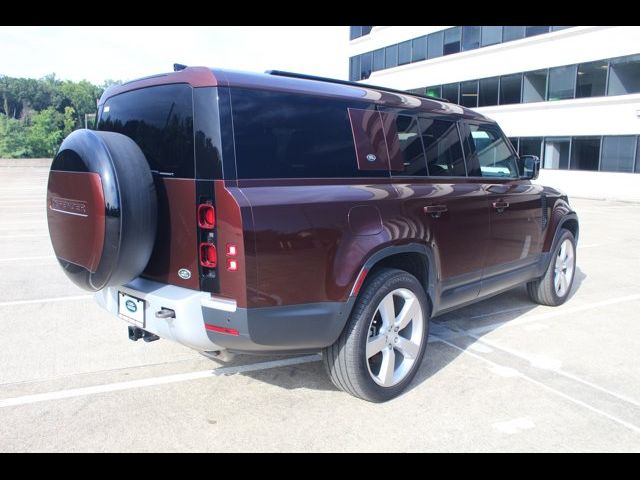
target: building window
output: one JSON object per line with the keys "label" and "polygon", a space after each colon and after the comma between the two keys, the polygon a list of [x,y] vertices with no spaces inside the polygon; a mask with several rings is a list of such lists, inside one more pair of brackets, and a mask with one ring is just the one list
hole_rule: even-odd
{"label": "building window", "polygon": [[436,58],[443,55],[443,44],[444,32],[440,31],[428,35],[428,48],[427,52],[428,56],[428,59]]}
{"label": "building window", "polygon": [[499,77],[492,77],[479,80],[479,100],[478,105],[481,107],[498,105],[498,97]]}
{"label": "building window", "polygon": [[444,31],[444,45],[443,54],[446,55],[457,53],[461,51],[461,27],[455,27]]}
{"label": "building window", "polygon": [[441,86],[433,86],[431,87],[427,87],[425,93],[428,96],[432,97],[443,98],[442,95],[442,91]]}
{"label": "building window", "polygon": [[384,52],[385,52],[384,48],[380,48],[382,49],[375,50],[373,53],[373,71],[377,71],[382,70],[385,68],[385,56]]}
{"label": "building window", "polygon": [[578,65],[576,92],[576,98],[603,96],[605,95],[606,80],[608,68],[608,61],[597,61]]}
{"label": "building window", "polygon": [[544,168],[555,169],[567,169],[569,163],[570,137],[550,137],[545,139],[544,144],[544,152],[543,156]]}
{"label": "building window", "polygon": [[371,51],[360,56],[361,68],[361,74],[360,79],[367,79],[371,75],[372,67],[372,57],[373,55]]}
{"label": "building window", "polygon": [[480,47],[480,38],[481,26],[463,26],[462,29],[462,50],[464,51],[476,49]]}
{"label": "building window", "polygon": [[569,28],[571,28],[571,26],[551,26],[551,31],[556,31],[563,30]]}
{"label": "building window", "polygon": [[406,41],[398,44],[398,64],[401,65],[406,64],[411,62],[411,41]]}
{"label": "building window", "polygon": [[478,107],[478,83],[477,79],[472,81],[463,82],[461,83],[460,100],[460,104],[466,107],[473,108]]}
{"label": "building window", "polygon": [[360,56],[355,56],[350,58],[350,80],[355,81],[360,80]]}
{"label": "building window", "polygon": [[636,153],[635,172],[638,173],[640,173],[640,141],[639,139]]}
{"label": "building window", "polygon": [[372,28],[372,26],[350,26],[350,40],[353,40],[362,36],[367,35],[369,34]]}
{"label": "building window", "polygon": [[538,102],[545,101],[546,97],[547,71],[546,69],[542,70],[534,71],[524,73],[523,84],[523,103]]}
{"label": "building window", "polygon": [[519,139],[519,149],[518,151],[520,156],[529,155],[534,155],[540,158],[542,149],[542,137],[523,137]]}
{"label": "building window", "polygon": [[558,67],[549,69],[549,78],[548,95],[547,99],[551,101],[556,100],[569,99],[574,98],[574,94],[576,78],[576,65],[571,65],[569,66]]}
{"label": "building window", "polygon": [[453,83],[451,84],[447,84],[442,86],[442,98],[454,103],[459,104],[459,83]]}
{"label": "building window", "polygon": [[503,42],[506,42],[519,39],[524,38],[525,32],[525,26],[503,26]]}
{"label": "building window", "polygon": [[536,36],[542,34],[548,33],[550,27],[548,26],[527,26],[525,30],[525,36],[528,37]]}
{"label": "building window", "polygon": [[601,137],[573,137],[571,151],[571,157],[570,168],[574,170],[586,170],[597,171],[599,163]]}
{"label": "building window", "polygon": [[423,36],[412,40],[412,50],[411,61],[414,62],[425,60],[427,55],[427,36]]}
{"label": "building window", "polygon": [[398,65],[398,45],[394,44],[385,48],[385,68],[392,68]]}
{"label": "building window", "polygon": [[503,26],[481,26],[481,43],[482,47],[500,43],[502,39]]}
{"label": "building window", "polygon": [[636,150],[636,136],[606,136],[603,138],[600,169],[601,171],[620,172],[632,173],[634,170],[634,165]]}
{"label": "building window", "polygon": [[611,60],[608,90],[608,95],[617,95],[637,93],[640,92],[640,55],[635,55]]}
{"label": "building window", "polygon": [[522,74],[515,74],[513,75],[502,76],[500,79],[500,96],[499,101],[500,105],[521,103]]}

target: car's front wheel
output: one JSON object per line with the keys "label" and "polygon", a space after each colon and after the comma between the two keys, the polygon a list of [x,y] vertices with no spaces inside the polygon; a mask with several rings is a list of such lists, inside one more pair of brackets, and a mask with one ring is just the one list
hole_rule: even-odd
{"label": "car's front wheel", "polygon": [[552,253],[551,261],[543,277],[527,284],[528,293],[532,301],[543,305],[556,306],[563,304],[568,298],[572,287],[575,274],[576,262],[576,242],[572,233],[564,228],[561,234],[555,248]]}
{"label": "car's front wheel", "polygon": [[337,387],[357,397],[374,402],[382,402],[394,398],[402,392],[414,377],[422,361],[428,338],[428,304],[424,288],[414,276],[404,271],[395,269],[381,269],[369,275],[360,293],[345,329],[335,343],[323,351],[323,361],[331,379]]}

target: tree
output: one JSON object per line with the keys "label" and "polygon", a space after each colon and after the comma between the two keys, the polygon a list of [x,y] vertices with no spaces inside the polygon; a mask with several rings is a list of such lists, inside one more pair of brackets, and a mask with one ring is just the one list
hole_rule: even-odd
{"label": "tree", "polygon": [[62,139],[74,129],[83,127],[85,114],[94,114],[97,109],[97,102],[105,88],[122,82],[107,79],[101,87],[84,80],[79,82],[65,81],[56,78],[54,73],[40,79],[16,78],[0,75],[0,157],[11,158],[38,156],[50,157],[55,154]]}

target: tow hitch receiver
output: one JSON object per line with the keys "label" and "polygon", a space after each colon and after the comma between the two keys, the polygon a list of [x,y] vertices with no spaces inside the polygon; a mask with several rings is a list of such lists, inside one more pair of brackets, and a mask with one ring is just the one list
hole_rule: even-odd
{"label": "tow hitch receiver", "polygon": [[142,338],[145,342],[152,342],[158,340],[160,337],[147,331],[146,331],[135,326],[128,326],[128,335],[130,340],[136,341]]}

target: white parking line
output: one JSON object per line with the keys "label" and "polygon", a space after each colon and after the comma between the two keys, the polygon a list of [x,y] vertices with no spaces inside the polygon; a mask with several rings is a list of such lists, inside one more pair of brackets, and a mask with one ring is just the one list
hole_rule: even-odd
{"label": "white parking line", "polygon": [[[537,315],[527,316],[514,320],[509,320],[501,321],[475,328],[470,329],[465,332],[469,333],[478,334],[483,334],[493,330],[499,327],[509,327],[526,324],[531,322],[563,316],[567,314],[590,310],[600,307],[640,300],[640,294],[630,295],[587,304],[579,306],[566,308],[560,307],[555,308],[551,311]],[[509,312],[503,311],[501,312],[496,312],[486,315],[486,316]]]}
{"label": "white parking line", "polygon": [[[549,369],[555,373],[593,388],[640,408],[640,403],[622,394],[615,392],[583,379],[575,375],[565,371],[560,368],[551,368]],[[470,333],[466,334],[478,341],[469,348],[475,347],[478,343],[501,350],[511,355],[526,361],[535,366],[536,358],[533,356],[520,351],[503,346],[491,340],[485,339]],[[472,348],[476,351],[483,352],[476,348]]]}
{"label": "white parking line", "polygon": [[93,295],[77,295],[75,296],[59,297],[39,299],[0,302],[0,307],[17,305],[32,304],[42,303],[57,302],[69,301],[90,299],[93,298]]}
{"label": "white parking line", "polygon": [[22,396],[0,400],[0,408],[14,406],[18,406],[53,400],[63,399],[138,388],[181,382],[211,377],[264,370],[273,368],[297,365],[319,361],[321,358],[319,354],[258,363],[233,367],[225,367],[209,370],[179,374],[101,385]]}
{"label": "white parking line", "polygon": [[40,256],[24,257],[2,258],[0,258],[0,262],[24,261],[31,260],[37,260],[50,259],[57,258],[53,255],[50,255],[46,256]]}
{"label": "white parking line", "polygon": [[[640,433],[640,427],[605,412],[582,401],[551,387],[520,372],[518,377],[528,381],[545,389],[571,402],[581,406],[593,412],[603,416],[637,433]],[[491,365],[493,367],[504,368],[504,366],[471,352],[441,338],[440,341],[464,353]]]}

